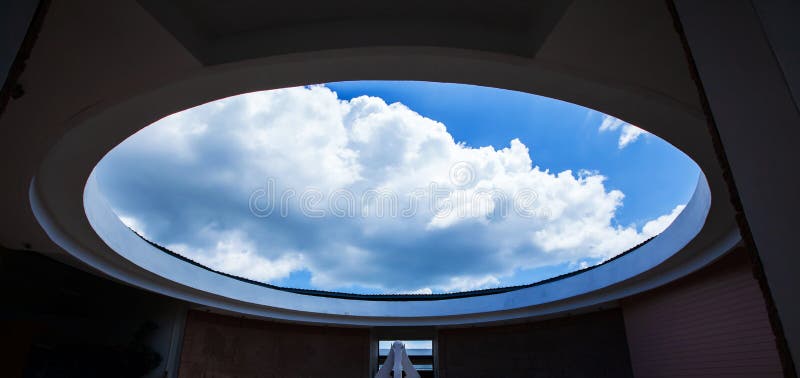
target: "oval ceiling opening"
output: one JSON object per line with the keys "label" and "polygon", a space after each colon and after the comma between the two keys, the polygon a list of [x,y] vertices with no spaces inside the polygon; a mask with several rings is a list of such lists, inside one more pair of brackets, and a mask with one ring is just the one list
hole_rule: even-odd
{"label": "oval ceiling opening", "polygon": [[442,293],[527,284],[600,264],[659,234],[676,218],[694,191],[701,170],[690,158],[663,140],[617,118],[573,104],[531,94],[470,85],[424,82],[363,81],[332,83],[251,93],[218,100],[168,116],[134,134],[107,154],[94,169],[99,188],[121,220],[143,238],[216,271],[277,286],[368,294],[395,293]]}

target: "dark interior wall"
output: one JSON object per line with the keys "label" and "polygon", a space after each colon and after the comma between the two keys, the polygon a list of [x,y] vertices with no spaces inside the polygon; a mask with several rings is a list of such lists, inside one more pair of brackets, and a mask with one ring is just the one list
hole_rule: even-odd
{"label": "dark interior wall", "polygon": [[175,360],[180,339],[181,318],[185,312],[185,305],[178,301],[110,281],[79,270],[33,252],[0,249],[0,358],[0,377],[165,377],[172,373],[169,361]]}
{"label": "dark interior wall", "polygon": [[634,373],[638,377],[698,377],[714,376],[737,377],[783,377],[774,337],[767,315],[762,294],[752,273],[749,257],[743,248],[738,248],[713,264],[674,283],[625,300],[622,304]]}
{"label": "dark interior wall", "polygon": [[583,315],[539,322],[507,326],[451,329],[441,330],[438,336],[439,378],[502,377],[588,377],[597,378],[606,377],[623,378],[632,376],[624,325],[621,310],[615,309]]}
{"label": "dark interior wall", "polygon": [[23,43],[29,25],[34,16],[39,1],[35,0],[21,0],[23,1],[3,2],[0,6],[0,87],[4,84],[20,47]]}
{"label": "dark interior wall", "polygon": [[[3,300],[0,315],[0,376],[5,377],[109,377],[139,376],[142,368],[150,368],[145,376],[223,376],[326,377],[331,376],[368,377],[370,330],[364,329],[293,325],[190,311],[186,319],[185,337],[181,338],[182,322],[177,320],[187,310],[184,303],[113,282],[73,268],[33,252],[0,250],[0,296]],[[729,376],[758,377],[783,376],[773,334],[770,329],[764,303],[747,254],[739,248],[712,265],[674,283],[622,301],[621,309],[532,323],[507,326],[440,329],[436,335],[439,377],[630,377]],[[136,334],[151,326],[156,328],[137,339]],[[180,367],[178,371],[178,349],[181,344]]]}
{"label": "dark interior wall", "polygon": [[773,328],[780,340],[780,352],[788,376],[796,376],[800,361],[800,302],[797,298],[797,289],[800,285],[800,254],[796,253],[796,234],[800,226],[800,218],[796,216],[800,208],[800,182],[792,173],[797,170],[797,147],[800,143],[800,70],[800,22],[800,4],[791,0],[672,0],[708,103],[709,114],[713,117],[713,132],[719,141],[717,149],[723,168],[728,170],[728,186],[735,191],[734,204],[740,212],[739,221],[745,242],[759,257],[759,276],[767,294]]}
{"label": "dark interior wall", "polygon": [[369,377],[370,333],[368,329],[295,325],[221,315],[191,310],[187,316],[179,372],[179,377],[268,377],[272,378],[305,377]]}

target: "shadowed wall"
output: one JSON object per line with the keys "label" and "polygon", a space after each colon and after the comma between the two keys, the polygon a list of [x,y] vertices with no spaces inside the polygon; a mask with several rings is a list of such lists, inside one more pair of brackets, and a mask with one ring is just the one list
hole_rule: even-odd
{"label": "shadowed wall", "polygon": [[176,366],[182,321],[186,310],[185,304],[177,300],[130,287],[87,273],[31,251],[12,251],[0,247],[0,373],[0,377],[79,377],[84,378],[103,377],[135,377],[158,378],[172,375]]}
{"label": "shadowed wall", "polygon": [[737,377],[783,377],[774,337],[768,319],[762,294],[752,274],[749,257],[744,249],[740,247],[713,264],[677,282],[625,300],[622,306],[624,314],[633,367],[636,377],[699,377],[714,376]]}
{"label": "shadowed wall", "polygon": [[438,336],[440,378],[501,377],[606,377],[623,378],[632,376],[622,314],[616,309],[585,315],[518,325],[494,327],[450,329],[441,331]]}
{"label": "shadowed wall", "polygon": [[294,325],[226,316],[191,310],[187,316],[183,347],[179,372],[179,377],[267,377],[271,378],[302,377],[367,377],[369,366],[369,329],[337,328]]}

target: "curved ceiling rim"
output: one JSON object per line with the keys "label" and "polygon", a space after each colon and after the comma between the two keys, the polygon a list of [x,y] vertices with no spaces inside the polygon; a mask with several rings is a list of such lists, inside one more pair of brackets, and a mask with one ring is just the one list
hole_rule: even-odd
{"label": "curved ceiling rim", "polygon": [[[424,81],[476,85],[517,91],[564,101],[601,112],[625,120],[659,136],[700,163],[693,155],[698,152],[665,122],[657,122],[660,118],[679,119],[705,128],[706,119],[698,98],[696,107],[652,89],[577,69],[564,64],[488,52],[448,48],[418,47],[400,47],[396,48],[374,47],[291,54],[249,60],[202,68],[178,75],[168,80],[154,81],[153,86],[121,96],[113,96],[86,106],[65,121],[73,128],[111,108],[144,97],[164,95],[164,91],[183,92],[184,96],[175,96],[147,110],[151,116],[134,125],[125,127],[124,138],[165,116],[220,99],[252,92],[288,87],[342,81],[373,80],[399,80]],[[704,130],[695,133],[704,136]]]}
{"label": "curved ceiling rim", "polygon": [[[707,131],[705,118],[675,100],[656,94],[635,90],[629,85],[588,80],[584,71],[574,76],[544,68],[530,61],[522,62],[520,58],[487,53],[443,48],[366,48],[281,56],[206,68],[175,78],[171,81],[153,83],[156,88],[131,94],[125,98],[110,98],[82,109],[65,122],[70,129],[63,138],[103,139],[104,143],[85,146],[86,150],[72,156],[94,160],[80,174],[85,177],[106,153],[130,135],[163,117],[204,103],[238,94],[302,84],[362,79],[422,80],[474,84],[520,91],[570,102],[623,119],[657,135],[682,151],[698,164],[710,183],[716,208],[723,208],[734,216],[727,199],[729,195]],[[52,153],[45,157],[36,176],[46,183],[48,167],[51,171],[64,172],[59,162],[52,162]],[[118,112],[125,116],[106,117],[108,112]],[[98,137],[98,133],[114,134]],[[102,127],[114,123],[114,128]]]}
{"label": "curved ceiling rim", "polygon": [[[588,294],[571,297],[558,301],[520,308],[448,316],[424,317],[405,317],[401,318],[352,316],[346,313],[342,314],[296,311],[266,306],[260,306],[217,295],[172,282],[124,259],[109,259],[81,245],[81,241],[66,233],[57,225],[42,202],[34,178],[30,188],[30,198],[34,213],[51,238],[78,259],[114,278],[143,289],[217,309],[257,318],[276,319],[293,322],[345,326],[446,326],[479,325],[523,319],[545,318],[605,305],[619,299],[661,286],[697,270],[718,259],[741,241],[737,230],[733,229],[721,238],[705,248],[702,253],[692,254],[687,261],[658,274],[623,285],[619,284],[604,290],[603,295]],[[110,248],[105,253],[116,254]],[[303,295],[290,293],[293,297]],[[393,302],[404,304],[409,302]],[[124,229],[129,236],[129,230]],[[321,298],[326,301],[331,298]]]}
{"label": "curved ceiling rim", "polygon": [[296,293],[256,285],[219,274],[164,253],[132,232],[120,220],[107,203],[97,184],[95,177],[91,175],[84,194],[84,204],[89,221],[94,230],[109,248],[105,256],[117,255],[137,266],[176,283],[228,298],[263,306],[269,306],[296,311],[372,317],[396,316],[401,317],[427,317],[446,316],[510,310],[518,308],[536,306],[598,291],[636,277],[668,260],[687,245],[701,230],[708,213],[710,202],[710,192],[705,180],[701,178],[697,184],[695,193],[681,214],[664,232],[636,250],[591,270],[540,285],[487,295],[422,301],[412,304],[407,301],[401,307],[392,302],[371,300],[367,298],[331,298]]}
{"label": "curved ceiling rim", "polygon": [[[714,154],[685,138],[686,134],[697,136],[696,127],[669,128],[676,121],[693,126],[705,126],[705,120],[675,103],[640,93],[631,93],[624,88],[618,88],[544,69],[533,64],[520,65],[517,59],[497,59],[494,53],[489,60],[481,54],[439,48],[436,54],[412,52],[407,49],[391,49],[394,55],[386,56],[386,49],[359,49],[356,55],[332,51],[288,57],[279,57],[203,69],[157,88],[114,103],[101,103],[68,121],[73,126],[45,158],[31,192],[37,194],[40,208],[47,208],[46,213],[53,216],[51,224],[58,224],[67,235],[80,235],[84,247],[101,250],[105,245],[90,226],[83,210],[83,190],[91,171],[104,154],[130,135],[161,117],[213,100],[237,94],[298,84],[337,81],[356,78],[371,79],[383,78],[400,79],[434,79],[438,81],[486,85],[501,88],[516,90],[568,101],[631,121],[639,119],[638,124],[687,152],[708,176],[712,190],[712,201],[719,203],[718,193],[726,193],[715,169],[716,162],[708,159]],[[707,244],[721,238],[724,230],[717,229]],[[455,70],[441,70],[441,65],[458,64]],[[389,67],[406,67],[402,70],[389,72]],[[710,217],[720,211],[712,206]]]}

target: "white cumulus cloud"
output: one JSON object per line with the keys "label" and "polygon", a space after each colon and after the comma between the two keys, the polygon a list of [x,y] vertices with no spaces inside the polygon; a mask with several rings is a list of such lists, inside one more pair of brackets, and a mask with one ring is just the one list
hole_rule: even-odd
{"label": "white cumulus cloud", "polygon": [[657,218],[647,222],[642,228],[642,232],[647,238],[652,237],[657,235],[664,231],[675,219],[682,212],[686,205],[677,205],[669,214],[665,214]]}
{"label": "white cumulus cloud", "polygon": [[[136,134],[114,150],[98,166],[98,181],[115,210],[136,230],[145,229],[152,240],[212,268],[264,282],[284,279],[297,270],[310,272],[310,284],[319,289],[362,287],[380,291],[419,293],[458,291],[496,286],[519,270],[569,263],[576,264],[608,259],[660,232],[678,215],[682,206],[645,224],[643,228],[616,225],[613,220],[625,197],[621,191],[606,189],[604,175],[589,171],[551,172],[534,164],[535,150],[515,138],[505,147],[469,147],[454,140],[443,123],[424,117],[400,103],[388,104],[379,98],[364,96],[344,101],[323,85],[260,92],[224,99],[169,116]],[[620,149],[635,140],[644,131],[608,116],[600,130],[622,130]],[[252,211],[252,195],[269,187],[258,208],[276,208],[258,217]],[[524,212],[514,207],[524,202]]]}
{"label": "white cumulus cloud", "polygon": [[642,135],[650,134],[642,129],[614,117],[605,115],[599,127],[599,131],[603,132],[620,130],[620,134],[618,142],[618,148],[622,149],[634,142]]}
{"label": "white cumulus cloud", "polygon": [[203,230],[199,232],[209,232],[213,234],[212,238],[218,241],[209,247],[198,247],[191,244],[180,243],[167,245],[166,248],[174,251],[178,251],[199,263],[219,271],[255,280],[266,282],[287,277],[293,271],[300,269],[304,266],[302,254],[287,252],[272,260],[259,255],[253,242],[240,232],[236,231],[227,231],[219,234],[211,230]]}

